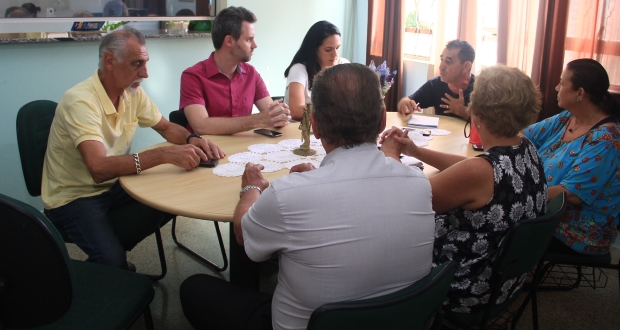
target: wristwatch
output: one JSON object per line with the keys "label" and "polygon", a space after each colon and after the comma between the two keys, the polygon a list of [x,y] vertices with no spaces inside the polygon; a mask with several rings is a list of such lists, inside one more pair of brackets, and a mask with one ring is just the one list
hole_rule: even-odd
{"label": "wristwatch", "polygon": [[253,185],[248,185],[244,187],[243,187],[240,192],[239,195],[241,199],[242,195],[250,189],[257,189],[259,192],[259,194],[262,194],[262,189],[260,187]]}
{"label": "wristwatch", "polygon": [[186,139],[186,144],[189,144],[189,140],[194,137],[197,138],[201,139],[203,138],[199,135],[194,133],[191,133]]}

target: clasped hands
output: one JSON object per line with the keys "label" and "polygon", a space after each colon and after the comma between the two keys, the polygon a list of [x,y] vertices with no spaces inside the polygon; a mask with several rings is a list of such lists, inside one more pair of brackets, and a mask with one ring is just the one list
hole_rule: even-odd
{"label": "clasped hands", "polygon": [[269,104],[264,112],[266,115],[268,121],[264,123],[269,127],[274,127],[278,128],[287,125],[291,119],[290,110],[288,104],[284,103],[283,99],[278,99]]}
{"label": "clasped hands", "polygon": [[385,157],[390,157],[400,161],[400,157],[401,153],[410,156],[414,157],[418,147],[414,143],[408,136],[406,129],[401,129],[396,127],[392,127],[392,128],[383,132],[380,138],[381,150],[387,156]]}

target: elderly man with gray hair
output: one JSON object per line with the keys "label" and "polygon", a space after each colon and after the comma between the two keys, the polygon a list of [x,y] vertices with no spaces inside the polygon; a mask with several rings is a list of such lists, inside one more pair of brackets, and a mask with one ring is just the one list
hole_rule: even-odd
{"label": "elderly man with gray hair", "polygon": [[[279,257],[278,283],[274,295],[237,287],[218,278],[203,274],[193,275],[182,283],[180,292],[183,312],[195,329],[306,329],[311,314],[318,307],[326,303],[375,297],[395,292],[421,279],[430,272],[435,228],[429,181],[419,168],[402,165],[376,148],[377,135],[384,129],[386,115],[377,75],[369,68],[361,64],[340,64],[317,73],[313,84],[311,121],[313,134],[320,140],[327,153],[319,168],[306,164],[295,165],[288,175],[270,183],[261,175],[262,165],[247,163],[242,179],[240,197],[234,216],[234,232],[238,243],[243,245],[249,258],[255,261],[267,261],[275,252]],[[405,193],[396,187],[414,187]]]}
{"label": "elderly man with gray hair", "polygon": [[[88,261],[120,268],[134,268],[127,262],[125,253],[160,226],[164,218],[164,213],[156,211],[136,201],[125,192],[117,180],[122,175],[138,174],[154,166],[167,163],[191,170],[202,160],[225,157],[224,153],[213,143],[189,132],[184,128],[166,120],[140,86],[148,76],[146,64],[149,59],[144,37],[139,31],[132,29],[123,29],[104,36],[99,47],[99,67],[92,76],[68,90],[59,102],[51,128],[45,158],[42,182],[42,197],[48,218],[63,229],[68,235],[88,256]],[[130,150],[137,125],[152,128],[174,145],[131,154]],[[117,222],[110,211],[120,206],[126,207],[130,203],[141,209],[138,214],[145,215],[121,225],[131,228],[133,241],[120,239],[115,231]]]}

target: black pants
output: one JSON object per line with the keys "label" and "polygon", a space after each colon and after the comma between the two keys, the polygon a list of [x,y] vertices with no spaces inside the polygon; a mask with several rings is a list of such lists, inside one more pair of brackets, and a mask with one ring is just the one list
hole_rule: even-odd
{"label": "black pants", "polygon": [[197,274],[189,277],[181,283],[180,291],[181,305],[185,316],[193,327],[198,330],[209,329],[272,329],[271,318],[271,305],[272,295],[265,293],[240,287],[218,278],[204,274]]}

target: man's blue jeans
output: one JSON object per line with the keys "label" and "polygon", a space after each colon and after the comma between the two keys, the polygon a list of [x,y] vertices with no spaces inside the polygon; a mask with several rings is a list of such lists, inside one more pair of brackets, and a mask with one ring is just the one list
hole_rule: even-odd
{"label": "man's blue jeans", "polygon": [[[136,201],[123,190],[119,182],[116,182],[110,190],[99,195],[77,199],[63,206],[44,211],[48,218],[55,224],[64,230],[71,240],[88,255],[87,261],[119,268],[126,269],[127,265],[125,251],[130,250],[140,241],[154,232],[161,225],[164,218],[164,213],[153,209]],[[138,216],[122,218],[126,210],[133,210],[132,214],[138,214]]]}

